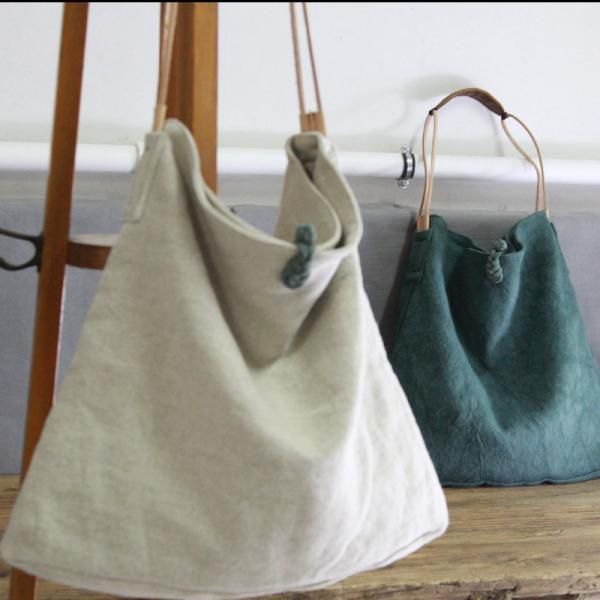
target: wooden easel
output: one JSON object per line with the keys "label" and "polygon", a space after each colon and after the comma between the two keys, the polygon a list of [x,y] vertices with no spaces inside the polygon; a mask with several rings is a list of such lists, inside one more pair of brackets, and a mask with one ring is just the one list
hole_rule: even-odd
{"label": "wooden easel", "polygon": [[[29,396],[21,477],[25,477],[45,422],[54,400],[64,291],[65,272],[68,265],[92,269],[102,269],[111,250],[104,237],[84,236],[70,238],[72,194],[88,13],[88,3],[64,3],[64,8],[49,176],[43,230],[43,245],[38,289]],[[168,99],[168,116],[178,118],[189,128],[198,144],[202,165],[202,174],[209,186],[216,191],[217,179],[217,58],[218,12],[217,3],[180,3],[178,14]],[[10,578],[10,600],[34,600],[36,591],[36,578],[14,568]]]}

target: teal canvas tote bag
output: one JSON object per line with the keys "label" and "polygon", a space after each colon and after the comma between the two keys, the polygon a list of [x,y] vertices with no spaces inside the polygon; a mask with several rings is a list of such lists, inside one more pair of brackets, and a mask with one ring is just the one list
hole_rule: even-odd
{"label": "teal canvas tote bag", "polygon": [[[472,88],[452,93],[428,113],[423,134],[423,154],[425,166],[424,193],[401,290],[395,335],[391,350],[391,362],[408,397],[441,480],[446,486],[509,485],[580,481],[600,476],[600,370],[588,341],[569,274],[555,230],[549,217],[541,152],[532,134],[519,119],[505,111],[500,103],[487,92]],[[536,211],[515,224],[491,249],[485,249],[467,237],[449,230],[443,218],[430,214],[439,109],[456,96],[470,96],[497,114],[507,135],[520,153],[533,165],[538,175]],[[511,118],[520,123],[531,138],[538,153],[539,167],[514,140],[505,123]],[[433,120],[433,138],[429,165],[425,147],[428,128]]]}

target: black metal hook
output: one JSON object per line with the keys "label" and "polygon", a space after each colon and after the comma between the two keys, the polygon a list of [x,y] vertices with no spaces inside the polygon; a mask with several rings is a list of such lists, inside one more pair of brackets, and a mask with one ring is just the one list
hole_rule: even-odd
{"label": "black metal hook", "polygon": [[19,265],[13,264],[0,257],[0,269],[11,271],[16,271],[35,266],[39,272],[41,265],[41,258],[42,254],[43,238],[42,234],[36,235],[32,235],[24,234],[6,229],[0,228],[0,234],[11,238],[18,239],[30,242],[34,247],[34,256],[28,261]]}

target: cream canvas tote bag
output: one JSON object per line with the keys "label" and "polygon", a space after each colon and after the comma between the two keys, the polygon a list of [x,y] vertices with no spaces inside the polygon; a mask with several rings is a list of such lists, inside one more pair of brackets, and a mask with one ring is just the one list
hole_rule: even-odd
{"label": "cream canvas tote bag", "polygon": [[413,415],[388,360],[363,286],[357,248],[363,231],[359,209],[325,137],[316,131],[292,136],[286,146],[288,165],[275,235],[268,235],[246,224],[219,201],[202,180],[196,144],[182,123],[170,119],[162,131],[150,133],[125,214],[123,229],[106,265],[74,358],[44,430],[1,546],[3,559],[22,570],[69,585],[127,597],[193,598],[234,598],[316,588],[399,559],[442,534],[448,523],[444,496]]}

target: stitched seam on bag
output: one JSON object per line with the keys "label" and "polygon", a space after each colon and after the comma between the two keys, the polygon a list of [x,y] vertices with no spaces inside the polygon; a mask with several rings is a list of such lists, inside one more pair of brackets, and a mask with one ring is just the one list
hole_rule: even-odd
{"label": "stitched seam on bag", "polygon": [[549,478],[549,477],[533,480],[521,480],[517,482],[500,482],[489,479],[483,479],[473,482],[442,481],[442,486],[449,487],[457,487],[468,488],[487,485],[498,487],[510,487],[534,485],[539,485],[544,483],[559,484],[573,483],[586,481],[600,477],[600,470],[593,470],[582,475],[578,475],[570,478],[562,479]]}
{"label": "stitched seam on bag", "polygon": [[[138,587],[155,585],[161,588],[161,593],[195,594],[205,594],[234,595],[247,594],[247,590],[238,589],[210,588],[196,589],[182,588],[171,585],[166,586],[153,578],[137,579],[104,575],[93,575],[87,571],[62,567],[43,561],[28,561],[13,561],[14,565],[25,570],[35,570],[47,568],[51,570],[59,570],[61,575],[62,583],[69,585],[74,585],[65,578],[87,579],[93,579],[93,584],[103,585],[104,582],[129,585]],[[361,571],[377,569],[397,560],[402,556],[405,556],[406,550],[415,547],[420,548],[442,534],[446,528],[438,526],[434,529],[429,529],[405,543],[383,559],[360,568]],[[267,595],[280,593],[283,587],[299,593],[319,589],[335,583],[352,575],[353,571],[339,574],[332,578],[311,582],[305,582],[301,581],[264,588],[254,589],[249,592],[254,596]],[[49,574],[40,574],[45,579],[52,579]],[[98,588],[91,591],[103,591]]]}
{"label": "stitched seam on bag", "polygon": [[148,196],[151,190],[158,171],[158,166],[165,147],[164,140],[162,136],[156,139],[155,146],[148,150],[154,154],[151,156],[142,157],[142,161],[147,157],[147,162],[142,165],[141,160],[139,166],[144,170],[135,176],[145,176],[139,190],[137,190],[134,182],[134,188],[124,208],[122,221],[129,223],[137,223],[142,220],[148,200]]}

